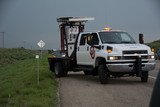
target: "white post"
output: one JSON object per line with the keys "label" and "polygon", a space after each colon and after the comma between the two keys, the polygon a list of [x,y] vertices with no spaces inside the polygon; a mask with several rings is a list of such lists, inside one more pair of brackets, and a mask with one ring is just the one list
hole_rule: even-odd
{"label": "white post", "polygon": [[41,60],[42,58],[42,47],[41,49]]}
{"label": "white post", "polygon": [[36,55],[37,63],[37,85],[39,85],[39,55]]}

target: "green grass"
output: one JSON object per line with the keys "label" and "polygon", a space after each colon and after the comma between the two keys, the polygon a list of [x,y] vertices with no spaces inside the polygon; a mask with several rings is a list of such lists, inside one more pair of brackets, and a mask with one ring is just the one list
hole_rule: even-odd
{"label": "green grass", "polygon": [[52,73],[51,71],[50,73],[48,66],[47,57],[43,57],[43,59],[40,59],[40,82],[38,86],[37,83],[37,60],[35,59],[29,59],[18,61],[12,64],[8,64],[0,67],[0,107],[52,107],[57,106],[57,83],[54,78],[55,78]]}

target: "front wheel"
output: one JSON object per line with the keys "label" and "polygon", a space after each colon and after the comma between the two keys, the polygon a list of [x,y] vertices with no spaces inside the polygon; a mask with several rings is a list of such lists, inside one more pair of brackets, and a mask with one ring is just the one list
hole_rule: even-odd
{"label": "front wheel", "polygon": [[108,77],[107,73],[108,75],[107,69],[105,64],[100,64],[102,65],[99,65],[98,69],[99,79],[101,83],[102,84],[106,84],[108,81]]}
{"label": "front wheel", "polygon": [[142,72],[141,81],[142,82],[147,82],[148,80],[148,71],[144,71],[146,72]]}

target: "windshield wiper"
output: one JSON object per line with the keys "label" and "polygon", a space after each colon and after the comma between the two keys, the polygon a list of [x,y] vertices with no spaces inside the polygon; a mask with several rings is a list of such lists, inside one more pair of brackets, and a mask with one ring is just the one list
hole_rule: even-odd
{"label": "windshield wiper", "polygon": [[133,42],[127,41],[123,41],[119,43],[132,43],[133,45]]}
{"label": "windshield wiper", "polygon": [[107,43],[118,43],[116,42],[104,42]]}

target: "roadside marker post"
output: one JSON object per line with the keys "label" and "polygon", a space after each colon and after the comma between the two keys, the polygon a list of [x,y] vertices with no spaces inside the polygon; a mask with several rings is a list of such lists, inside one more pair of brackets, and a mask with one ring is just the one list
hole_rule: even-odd
{"label": "roadside marker post", "polygon": [[37,85],[39,85],[39,55],[36,55],[37,63]]}
{"label": "roadside marker post", "polygon": [[[36,55],[37,63],[37,85],[39,85],[39,55]],[[41,60],[42,58],[42,49],[45,45],[45,44],[41,39],[37,44],[41,49],[40,56],[41,54]]]}
{"label": "roadside marker post", "polygon": [[44,43],[41,39],[37,44],[41,49],[41,54],[40,52],[41,56],[41,60],[42,58],[42,49],[45,45],[45,41]]}

